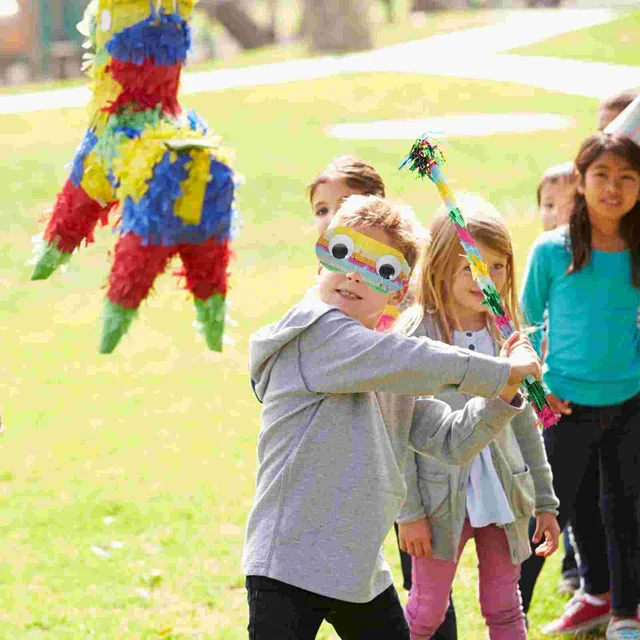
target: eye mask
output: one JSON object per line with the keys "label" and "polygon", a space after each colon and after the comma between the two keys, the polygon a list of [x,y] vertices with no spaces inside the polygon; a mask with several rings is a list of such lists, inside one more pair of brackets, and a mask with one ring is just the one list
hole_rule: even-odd
{"label": "eye mask", "polygon": [[365,284],[377,291],[387,293],[400,291],[407,285],[410,275],[410,267],[402,254],[397,250],[349,227],[334,227],[326,230],[320,237],[316,245],[316,254],[322,265],[331,271],[343,273],[358,273]]}

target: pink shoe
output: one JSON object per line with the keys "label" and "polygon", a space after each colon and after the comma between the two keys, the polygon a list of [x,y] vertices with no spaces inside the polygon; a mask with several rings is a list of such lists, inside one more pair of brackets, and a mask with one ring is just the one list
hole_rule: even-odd
{"label": "pink shoe", "polygon": [[596,605],[589,602],[582,595],[573,598],[560,618],[542,628],[542,634],[547,635],[557,633],[564,633],[570,635],[576,635],[604,625],[610,620],[610,602],[606,602],[601,605]]}

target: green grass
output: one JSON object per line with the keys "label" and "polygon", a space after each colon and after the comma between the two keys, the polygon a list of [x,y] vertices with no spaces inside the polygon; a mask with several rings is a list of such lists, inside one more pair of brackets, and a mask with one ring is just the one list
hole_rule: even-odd
{"label": "green grass", "polygon": [[567,33],[536,43],[510,51],[517,54],[546,56],[615,64],[640,65],[640,56],[638,52],[638,42],[640,38],[640,11],[636,10],[615,21]]}
{"label": "green grass", "polygon": [[[3,232],[0,238],[0,395],[7,431],[0,442],[0,496],[3,508],[0,523],[0,639],[193,639],[235,640],[246,637],[246,607],[241,565],[243,527],[253,496],[259,408],[246,377],[249,333],[277,318],[302,295],[314,279],[313,231],[304,186],[335,155],[355,152],[375,165],[387,182],[389,193],[414,205],[420,218],[426,222],[439,202],[434,187],[396,169],[410,142],[338,141],[323,134],[333,123],[470,112],[549,111],[576,117],[575,130],[452,140],[445,149],[451,186],[483,194],[505,212],[514,236],[520,270],[532,240],[542,230],[533,208],[538,177],[544,168],[573,156],[581,139],[591,130],[596,102],[513,85],[407,75],[375,74],[332,78],[185,97],[184,106],[197,108],[237,150],[238,168],[248,179],[240,194],[245,229],[236,243],[237,258],[231,281],[232,316],[239,324],[228,331],[236,343],[221,355],[207,352],[191,325],[195,313],[185,293],[165,274],[125,340],[111,357],[97,354],[101,307],[114,237],[107,229],[74,256],[68,272],[39,283],[29,283],[30,236],[41,230],[40,216],[51,204],[86,124],[82,109],[0,117],[0,212]],[[462,639],[484,638],[475,597],[473,559],[469,549],[455,588]],[[554,595],[558,559],[546,569],[532,613],[533,630],[560,613],[563,602]],[[396,576],[400,575],[392,538],[385,545]],[[335,638],[326,627],[320,638]]]}

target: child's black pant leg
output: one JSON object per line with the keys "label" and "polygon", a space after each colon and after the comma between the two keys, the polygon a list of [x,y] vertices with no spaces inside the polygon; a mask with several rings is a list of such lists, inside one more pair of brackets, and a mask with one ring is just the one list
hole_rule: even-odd
{"label": "child's black pant leg", "polygon": [[[598,413],[586,407],[574,405],[572,414],[563,416],[559,423],[543,431],[547,457],[552,470],[554,491],[560,502],[558,518],[558,524],[562,530],[574,514],[576,500],[593,452],[597,448],[602,432]],[[519,585],[522,598],[523,610],[527,614],[531,602],[536,581],[544,563],[543,557],[532,554],[522,565]],[[529,532],[532,536],[535,529],[535,519],[531,519]]]}
{"label": "child's black pant leg", "polygon": [[334,605],[326,620],[331,623],[342,640],[410,640],[410,631],[397,593],[393,585],[368,603],[356,604],[334,600]]}
{"label": "child's black pant leg", "polygon": [[569,522],[562,533],[563,549],[564,554],[561,565],[562,577],[568,577],[577,574],[578,569],[574,546],[570,536],[571,522]]}
{"label": "child's black pant leg", "polygon": [[398,524],[394,522],[394,530],[396,535],[403,579],[403,586],[406,591],[411,591],[412,569],[412,563],[410,554],[406,553],[400,549],[399,530]]}
{"label": "child's black pant leg", "polygon": [[580,560],[580,575],[583,581],[583,586],[586,593],[596,595],[607,593],[610,589],[609,572],[609,564],[607,556],[607,539],[600,507],[601,490],[600,485],[600,453],[598,447],[593,450],[591,458],[578,493],[571,518],[573,526],[573,535]]}
{"label": "child's black pant leg", "polygon": [[291,585],[266,577],[258,576],[246,576],[247,597],[249,606],[249,622],[248,626],[249,640],[314,640],[329,608],[327,604],[330,600]]}
{"label": "child's black pant leg", "polygon": [[604,433],[600,449],[602,480],[602,508],[608,540],[608,552],[611,581],[612,615],[624,617],[633,617],[637,615],[637,609],[640,599],[640,486],[640,394],[622,404],[602,412]]}
{"label": "child's black pant leg", "polygon": [[445,615],[445,618],[442,623],[433,636],[431,640],[457,640],[457,622],[455,610],[452,598],[450,595],[449,606]]}

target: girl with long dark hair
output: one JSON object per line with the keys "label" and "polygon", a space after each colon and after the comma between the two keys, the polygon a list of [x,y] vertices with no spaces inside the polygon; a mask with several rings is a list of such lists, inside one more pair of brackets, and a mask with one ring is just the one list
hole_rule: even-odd
{"label": "girl with long dark hair", "polygon": [[[584,593],[573,600],[560,620],[550,625],[549,632],[576,631],[582,619],[597,622],[592,614],[595,607],[602,611],[601,622],[610,618],[606,640],[640,640],[640,624],[637,607],[640,600],[640,333],[638,318],[640,303],[640,147],[625,136],[599,132],[584,140],[575,162],[578,180],[576,198],[569,225],[544,234],[533,247],[526,272],[522,300],[523,311],[529,324],[541,326],[547,308],[549,337],[545,376],[551,407],[563,417],[557,425],[544,431],[545,445],[554,476],[554,489],[561,503],[558,520],[561,527],[578,515],[574,506],[592,486],[588,477],[592,469],[600,469],[600,505],[605,526],[609,568],[597,585],[585,583]],[[534,554],[523,564],[520,585],[526,612],[544,559]],[[586,537],[576,540],[579,549],[594,543]]]}

